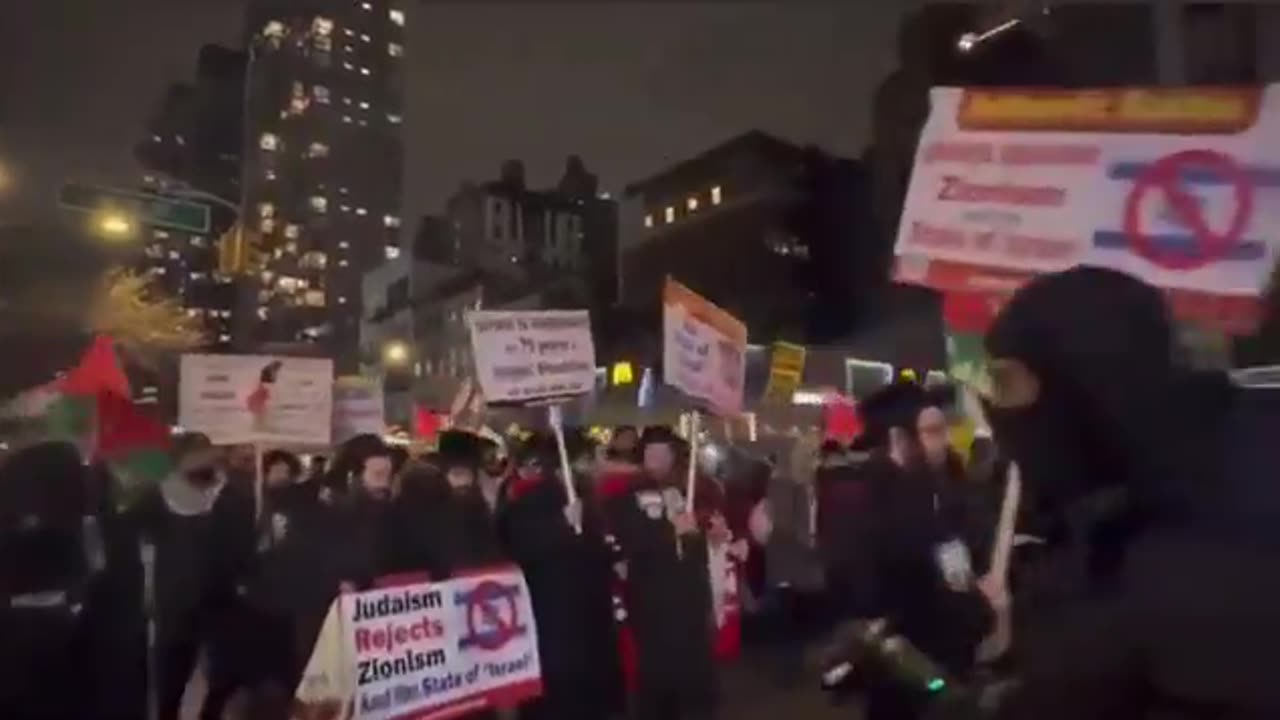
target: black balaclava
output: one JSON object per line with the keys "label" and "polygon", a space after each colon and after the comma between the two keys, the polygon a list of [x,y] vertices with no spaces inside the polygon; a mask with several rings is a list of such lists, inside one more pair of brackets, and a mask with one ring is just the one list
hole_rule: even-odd
{"label": "black balaclava", "polygon": [[1042,512],[1060,515],[1086,497],[1097,497],[1103,491],[1122,491],[1146,502],[1164,502],[1186,489],[1184,482],[1208,449],[1192,435],[1197,419],[1189,397],[1181,391],[1186,376],[1173,366],[1174,338],[1164,299],[1158,290],[1128,275],[1099,268],[1082,267],[1039,277],[1020,290],[998,316],[985,341],[991,359],[1017,359],[1038,379],[1039,392],[1034,402],[1023,408],[987,408],[998,445],[1019,466],[1025,483]]}

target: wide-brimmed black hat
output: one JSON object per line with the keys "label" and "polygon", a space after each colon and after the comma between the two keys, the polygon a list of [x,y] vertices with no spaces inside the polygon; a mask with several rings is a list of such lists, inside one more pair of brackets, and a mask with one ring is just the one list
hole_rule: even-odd
{"label": "wide-brimmed black hat", "polygon": [[485,450],[493,443],[477,434],[462,430],[447,430],[439,433],[437,450],[442,466],[446,468],[460,466],[477,467],[482,463]]}
{"label": "wide-brimmed black hat", "polygon": [[954,403],[956,394],[952,385],[935,385],[928,388],[917,382],[908,380],[898,380],[879,389],[859,402],[857,410],[865,428],[849,449],[857,452],[864,452],[888,445],[889,430],[896,427],[914,431],[916,422],[921,412],[933,406],[947,411]]}

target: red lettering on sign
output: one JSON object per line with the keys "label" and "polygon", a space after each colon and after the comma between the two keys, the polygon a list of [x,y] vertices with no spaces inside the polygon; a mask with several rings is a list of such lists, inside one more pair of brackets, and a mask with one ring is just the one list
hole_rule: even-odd
{"label": "red lettering on sign", "polygon": [[1008,144],[1000,148],[1000,163],[1007,165],[1025,166],[1034,165],[1081,165],[1088,166],[1097,164],[1101,154],[1100,146],[1071,144]]}
{"label": "red lettering on sign", "polygon": [[994,158],[994,149],[990,143],[956,142],[936,141],[926,147],[923,156],[923,163],[930,164],[945,162],[975,164],[992,162]]}
{"label": "red lettering on sign", "polygon": [[1023,206],[1060,207],[1065,203],[1066,190],[1060,187],[1046,186],[1025,186],[1009,184],[984,184],[971,182],[958,176],[947,175],[941,177],[942,183],[937,198],[944,201]]}
{"label": "red lettering on sign", "polygon": [[1030,258],[1046,260],[1054,260],[1069,257],[1074,249],[1074,244],[1070,239],[1031,236],[1023,234],[1010,234],[1005,236],[1005,252],[1008,256],[1021,259]]}
{"label": "red lettering on sign", "polygon": [[934,226],[918,221],[913,221],[908,241],[910,244],[933,248],[948,249],[963,249],[966,243],[965,236],[963,232],[949,228],[945,228]]}
{"label": "red lettering on sign", "polygon": [[374,652],[389,653],[399,648],[412,643],[422,642],[443,637],[444,633],[443,623],[439,620],[424,616],[412,623],[402,624],[388,623],[384,626],[375,628],[363,627],[357,628],[354,633],[357,654],[366,654]]}

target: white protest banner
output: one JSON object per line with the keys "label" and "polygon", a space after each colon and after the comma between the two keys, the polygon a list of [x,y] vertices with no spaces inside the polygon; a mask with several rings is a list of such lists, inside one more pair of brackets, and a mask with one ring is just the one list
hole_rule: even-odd
{"label": "white protest banner", "polygon": [[923,130],[896,244],[898,279],[953,293],[1004,298],[1033,275],[1084,264],[1121,270],[1167,290],[1176,313],[1185,319],[1205,321],[1224,331],[1245,330],[1257,320],[1258,299],[1280,246],[1280,108],[1280,85],[1263,88],[1126,88],[1077,90],[933,89],[929,119]]}
{"label": "white protest banner", "polygon": [[743,400],[747,328],[741,321],[669,277],[663,291],[664,364],[664,381],[692,397],[707,402],[715,412],[724,415],[736,415],[741,411]]}
{"label": "white protest banner", "polygon": [[578,395],[590,392],[595,384],[595,355],[588,310],[565,311],[547,310],[543,311],[475,311],[468,314],[477,379],[486,400],[490,402],[518,402]]}
{"label": "white protest banner", "polygon": [[542,687],[536,630],[527,585],[522,574],[515,568],[501,568],[443,582],[425,582],[343,595],[334,601],[315,649],[294,697],[301,716],[327,708],[350,707],[353,720],[432,719],[460,716],[494,707],[508,707],[541,694]]}
{"label": "white protest banner", "polygon": [[355,376],[339,377],[334,383],[332,429],[333,443],[340,444],[353,437],[364,434],[382,435],[386,431],[384,397],[381,383],[372,379]]}
{"label": "white protest banner", "polygon": [[279,357],[275,356],[184,354],[180,366],[179,424],[187,430],[204,433],[217,445],[248,443],[327,445],[331,442],[330,424],[333,398],[333,364],[329,359]]}

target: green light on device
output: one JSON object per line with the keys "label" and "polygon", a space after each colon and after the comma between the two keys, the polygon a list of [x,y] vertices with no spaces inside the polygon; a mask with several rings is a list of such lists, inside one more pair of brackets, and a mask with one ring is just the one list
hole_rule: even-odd
{"label": "green light on device", "polygon": [[931,692],[938,692],[944,689],[946,685],[946,681],[941,678],[932,678],[927,684],[927,690]]}

